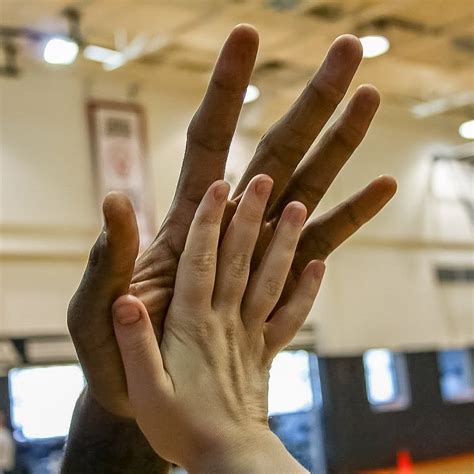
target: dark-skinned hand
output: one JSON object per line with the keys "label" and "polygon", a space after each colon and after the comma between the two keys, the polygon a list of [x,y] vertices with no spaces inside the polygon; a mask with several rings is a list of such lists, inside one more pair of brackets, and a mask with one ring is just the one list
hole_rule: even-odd
{"label": "dark-skinned hand", "polygon": [[[196,208],[211,183],[223,177],[228,153],[242,105],[243,99],[254,66],[258,45],[258,34],[252,26],[239,25],[231,32],[222,49],[214,69],[206,94],[188,129],[187,142],[181,174],[172,205],[154,241],[137,261],[138,234],[133,210],[127,198],[117,193],[111,193],[105,199],[103,209],[106,224],[93,249],[82,281],[69,306],[68,325],[88,382],[88,393],[108,412],[114,415],[132,418],[120,353],[115,339],[110,308],[119,296],[130,293],[136,296],[145,304],[154,325],[156,336],[160,339],[165,315],[172,295],[177,267]],[[380,101],[378,91],[371,85],[360,86],[353,95],[343,113],[320,139],[315,147],[309,149],[343,98],[362,59],[362,48],[358,39],[348,34],[335,39],[322,65],[289,110],[262,138],[251,161],[226,209],[226,222],[230,220],[244,189],[252,177],[264,173],[272,177],[274,186],[265,215],[253,263],[246,256],[234,255],[232,272],[242,272],[250,265],[256,264],[270,241],[282,211],[290,201],[300,201],[307,207],[309,216],[314,211],[338,173],[365,136]],[[282,305],[309,261],[316,259],[325,260],[330,253],[380,211],[396,192],[396,184],[393,178],[381,176],[328,212],[310,219],[306,222],[280,303]],[[279,291],[272,282],[268,281],[268,291]],[[207,256],[203,254],[200,265],[207,265]]]}

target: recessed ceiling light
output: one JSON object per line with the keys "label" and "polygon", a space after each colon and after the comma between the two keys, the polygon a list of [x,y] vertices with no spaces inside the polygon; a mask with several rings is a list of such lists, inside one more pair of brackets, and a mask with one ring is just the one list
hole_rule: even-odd
{"label": "recessed ceiling light", "polygon": [[253,85],[254,84],[249,84],[246,91],[243,103],[246,104],[256,101],[260,96],[260,91],[257,86]]}
{"label": "recessed ceiling light", "polygon": [[373,58],[381,55],[385,53],[389,50],[390,46],[390,42],[386,37],[382,36],[365,36],[360,39],[363,49],[363,58]]}
{"label": "recessed ceiling light", "polygon": [[45,61],[51,64],[61,64],[65,65],[72,64],[75,60],[77,56],[79,49],[78,44],[72,40],[61,38],[53,38],[48,41],[45,47],[43,55]]}
{"label": "recessed ceiling light", "polygon": [[459,128],[459,132],[460,136],[466,139],[473,140],[474,140],[474,120],[470,120],[461,124]]}

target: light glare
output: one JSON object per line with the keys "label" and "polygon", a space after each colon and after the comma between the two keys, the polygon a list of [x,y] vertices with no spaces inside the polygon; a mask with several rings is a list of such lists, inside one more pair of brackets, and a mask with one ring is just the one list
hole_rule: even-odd
{"label": "light glare", "polygon": [[363,49],[363,58],[373,58],[381,55],[385,53],[389,50],[390,46],[389,40],[383,36],[365,36],[360,39]]}
{"label": "light glare", "polygon": [[246,91],[243,103],[246,104],[256,101],[260,96],[260,91],[257,86],[253,85],[254,84],[249,84]]}
{"label": "light glare", "polygon": [[470,120],[461,124],[459,128],[459,132],[460,136],[466,139],[473,140],[474,140],[474,120]]}
{"label": "light glare", "polygon": [[54,38],[49,40],[45,47],[43,55],[45,61],[51,64],[60,64],[65,65],[72,64],[75,60],[78,54],[79,48],[76,42],[69,40],[61,38]]}

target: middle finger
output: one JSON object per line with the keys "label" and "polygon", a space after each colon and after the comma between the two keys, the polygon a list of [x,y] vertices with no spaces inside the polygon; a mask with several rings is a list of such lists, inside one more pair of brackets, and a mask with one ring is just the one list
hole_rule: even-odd
{"label": "middle finger", "polygon": [[359,40],[351,35],[343,35],[336,39],[330,48],[322,65],[290,109],[277,123],[272,126],[262,139],[250,164],[235,191],[234,197],[239,196],[243,191],[252,177],[261,173],[271,176],[275,182],[269,204],[278,197],[295,169],[344,96],[357,69],[362,58],[362,47]]}

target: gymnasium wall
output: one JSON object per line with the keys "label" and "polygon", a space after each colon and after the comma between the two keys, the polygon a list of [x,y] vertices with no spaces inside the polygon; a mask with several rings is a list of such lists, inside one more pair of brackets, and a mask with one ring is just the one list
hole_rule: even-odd
{"label": "gymnasium wall", "polygon": [[[143,88],[132,94],[129,83],[118,79],[82,78],[69,71],[36,69],[27,71],[17,80],[0,79],[0,148],[1,152],[0,237],[0,333],[4,335],[54,334],[66,332],[65,316],[67,304],[81,276],[88,252],[100,227],[100,219],[93,181],[93,171],[88,142],[85,103],[90,98],[125,100],[130,97],[144,106],[146,110],[157,220],[161,222],[172,199],[182,159],[186,127],[199,101],[205,86],[204,82],[183,81],[163,74],[157,77],[153,88]],[[328,269],[321,293],[310,317],[315,329],[315,340],[320,353],[326,355],[356,354],[370,347],[417,350],[474,344],[473,298],[470,284],[439,285],[435,271],[438,265],[473,265],[472,231],[464,210],[458,203],[440,201],[430,192],[433,155],[463,141],[456,135],[460,118],[446,115],[420,121],[413,119],[407,108],[386,99],[367,138],[331,189],[319,210],[326,210],[381,173],[393,174],[399,181],[399,194],[382,214],[328,260]],[[261,100],[245,108],[231,152],[228,179],[233,183],[250,158],[263,129],[286,109],[290,100],[263,89]]]}
{"label": "gymnasium wall", "polygon": [[319,364],[323,393],[323,420],[325,449],[329,473],[350,474],[364,469],[396,466],[398,451],[408,451],[414,461],[445,457],[474,451],[474,403],[448,403],[441,398],[437,357],[436,352],[405,353],[406,366],[411,397],[411,403],[407,408],[383,412],[377,412],[372,409],[367,398],[363,361],[361,356],[319,358]]}

